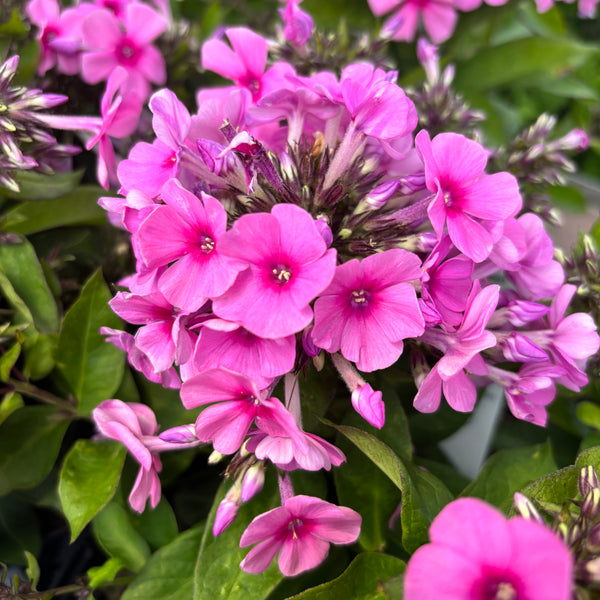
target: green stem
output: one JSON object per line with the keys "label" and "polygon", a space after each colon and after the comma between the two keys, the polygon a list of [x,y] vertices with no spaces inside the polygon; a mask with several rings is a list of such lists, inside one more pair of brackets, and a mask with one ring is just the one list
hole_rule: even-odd
{"label": "green stem", "polygon": [[77,411],[75,407],[72,403],[51,393],[41,389],[27,382],[17,381],[19,380],[11,379],[7,382],[13,389],[14,391],[26,396],[30,397],[45,403],[54,405],[72,414],[77,415]]}

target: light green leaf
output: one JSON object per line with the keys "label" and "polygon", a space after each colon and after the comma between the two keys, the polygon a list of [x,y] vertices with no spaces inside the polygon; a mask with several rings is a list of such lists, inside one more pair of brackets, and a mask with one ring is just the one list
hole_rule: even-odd
{"label": "light green leaf", "polygon": [[197,559],[194,576],[194,600],[262,600],[272,591],[283,578],[275,561],[259,576],[243,572],[238,566],[250,549],[239,547],[239,541],[243,532],[254,517],[277,506],[277,494],[265,486],[260,495],[243,504],[234,522],[218,537],[213,537],[212,530],[217,508],[225,494],[223,485],[216,498],[208,518]]}
{"label": "light green leaf", "polygon": [[512,505],[514,493],[520,490],[533,481],[556,470],[557,467],[552,456],[552,450],[549,443],[532,446],[500,450],[489,458],[485,463],[476,479],[463,490],[460,496],[468,496],[480,498],[506,511]]}
{"label": "light green leaf", "polygon": [[110,558],[102,565],[88,569],[87,574],[89,581],[89,586],[93,589],[105,583],[113,581],[118,573],[124,566],[123,562],[120,559],[112,557]]}
{"label": "light green leaf", "polygon": [[66,314],[59,337],[57,352],[57,368],[66,381],[78,402],[78,411],[83,414],[88,414],[102,401],[111,397],[118,388],[122,377],[124,365],[124,355],[121,350],[108,343],[99,331],[102,326],[118,328],[122,326],[121,320],[113,313],[108,304],[111,296],[99,270],[95,272],[83,288],[79,298]]}
{"label": "light green leaf", "polygon": [[30,488],[40,483],[49,472],[55,462],[65,432],[69,423],[54,407],[44,406],[27,406],[12,413],[0,427],[0,497],[14,489]]}
{"label": "light green leaf", "polygon": [[153,510],[145,510],[142,514],[132,513],[130,517],[135,528],[148,542],[153,549],[159,548],[166,545],[172,541],[179,533],[175,514],[171,506],[164,496]]}
{"label": "light green leaf", "polygon": [[331,424],[361,450],[402,492],[401,520],[402,526],[402,545],[410,553],[428,540],[428,528],[433,519],[444,506],[455,498],[449,491],[438,479],[431,474],[421,470],[416,465],[404,461],[399,457],[384,443],[362,430],[346,426],[336,426]]}
{"label": "light green leaf", "polygon": [[126,449],[124,445],[118,442],[110,440],[102,440],[96,441],[80,439],[76,441],[66,456],[60,473],[59,486],[59,495],[63,511],[69,523],[71,531],[71,543],[77,538],[85,526],[112,498],[116,490],[126,454]]}
{"label": "light green leaf", "polygon": [[47,335],[35,334],[28,336],[23,345],[23,353],[24,357],[23,372],[24,376],[32,381],[36,381],[45,377],[52,371],[55,366],[55,362],[54,357],[58,341],[58,334],[49,334]]}
{"label": "light green leaf", "polygon": [[[0,245],[0,269],[12,286],[14,291],[27,307],[31,313],[36,329],[41,333],[57,333],[59,328],[59,317],[57,305],[47,283],[33,247],[28,241],[24,240],[19,243],[6,245]],[[19,311],[20,307],[12,302],[11,293],[2,286],[8,301]]]}
{"label": "light green leaf", "polygon": [[600,430],[600,407],[595,403],[587,401],[584,401],[577,404],[576,409],[576,417],[584,424],[594,428]]}
{"label": "light green leaf", "polygon": [[119,560],[128,568],[135,572],[140,572],[150,555],[150,549],[146,541],[134,528],[127,510],[113,500],[106,505],[93,521],[93,531],[100,545],[108,555]]}
{"label": "light green leaf", "polygon": [[0,425],[16,410],[24,406],[24,402],[22,396],[18,393],[14,392],[10,392],[4,396],[0,404]]}
{"label": "light green leaf", "polygon": [[0,381],[5,382],[9,380],[11,371],[19,356],[21,351],[21,345],[19,342],[15,342],[0,358]]}
{"label": "light green leaf", "polygon": [[102,224],[106,222],[106,213],[97,203],[98,199],[104,194],[104,190],[98,186],[84,185],[72,192],[59,198],[43,201],[23,202],[6,213],[2,225],[2,230],[23,234],[29,234],[65,226]]}
{"label": "light green leaf", "polygon": [[465,62],[456,64],[456,85],[459,90],[482,91],[509,84],[514,81],[542,71],[552,75],[557,76],[566,69],[577,67],[598,51],[594,46],[562,38],[555,39],[538,37],[532,37],[512,41],[499,45],[482,48],[473,58]]}
{"label": "light green leaf", "polygon": [[379,553],[362,553],[357,556],[343,573],[337,578],[331,581],[307,590],[300,594],[294,596],[294,600],[330,600],[334,599],[353,600],[385,600],[393,598],[385,591],[385,581],[405,572],[405,562],[393,556]]}
{"label": "light green leaf", "polygon": [[40,576],[40,570],[39,565],[35,556],[26,550],[24,553],[26,558],[27,563],[26,574],[32,590],[36,591]]}
{"label": "light green leaf", "polygon": [[193,583],[195,563],[203,533],[203,527],[196,527],[181,534],[169,544],[163,547],[151,556],[144,568],[128,587],[120,600],[190,600],[193,596]]}

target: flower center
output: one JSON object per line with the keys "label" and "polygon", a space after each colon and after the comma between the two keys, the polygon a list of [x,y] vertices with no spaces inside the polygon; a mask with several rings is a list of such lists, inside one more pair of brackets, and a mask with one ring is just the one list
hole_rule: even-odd
{"label": "flower center", "polygon": [[291,521],[288,525],[288,529],[294,539],[297,539],[298,535],[296,530],[299,529],[303,526],[303,522],[299,519],[298,518]]}
{"label": "flower center", "polygon": [[210,254],[214,250],[215,246],[215,242],[212,237],[205,234],[200,234],[200,249],[203,254]]}
{"label": "flower center", "polygon": [[118,62],[123,65],[134,65],[137,61],[138,56],[139,52],[137,47],[133,42],[126,38],[122,40],[117,49]]}
{"label": "flower center", "polygon": [[272,271],[271,271],[273,279],[280,285],[284,285],[289,282],[292,276],[291,270],[287,266],[283,265],[278,265],[273,267]]}
{"label": "flower center", "polygon": [[486,583],[482,600],[518,600],[517,592],[512,584],[506,581],[490,581]]}
{"label": "flower center", "polygon": [[369,296],[370,296],[369,292],[363,289],[358,290],[353,290],[351,293],[351,305],[358,307],[363,307],[367,305],[369,300]]}

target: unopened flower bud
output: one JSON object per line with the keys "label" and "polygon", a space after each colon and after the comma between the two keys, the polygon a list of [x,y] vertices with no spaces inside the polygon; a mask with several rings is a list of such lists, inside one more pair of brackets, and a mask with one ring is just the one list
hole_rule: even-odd
{"label": "unopened flower bud", "polygon": [[419,38],[417,45],[417,57],[425,72],[428,82],[432,84],[436,83],[438,81],[440,72],[439,69],[439,63],[438,50],[437,46],[430,44],[426,38]]}
{"label": "unopened flower bud", "polygon": [[585,578],[589,583],[600,583],[600,558],[596,558],[591,560],[584,564]]}
{"label": "unopened flower bud", "polygon": [[366,384],[357,386],[351,395],[351,401],[354,408],[368,423],[375,427],[380,429],[385,424],[385,406],[382,400],[382,393],[379,391],[374,391],[368,383],[364,383]]}
{"label": "unopened flower bud", "polygon": [[265,479],[265,470],[262,462],[260,462],[251,466],[245,473],[241,486],[241,499],[243,503],[249,500],[262,490]]}
{"label": "unopened flower bud", "polygon": [[592,528],[587,536],[586,545],[589,550],[593,552],[597,552],[600,551],[600,523],[596,523]]}
{"label": "unopened flower bud", "polygon": [[195,427],[192,423],[188,425],[185,425],[174,427],[163,432],[158,436],[161,440],[173,443],[177,443],[186,444],[198,442],[195,431]]}
{"label": "unopened flower bud", "polygon": [[585,496],[581,507],[581,511],[584,516],[593,521],[600,513],[600,488],[593,488]]}
{"label": "unopened flower bud", "polygon": [[333,235],[330,227],[326,220],[327,218],[324,214],[322,217],[318,217],[314,222],[317,229],[321,235],[326,244],[329,249],[333,241]]}
{"label": "unopened flower bud", "polygon": [[226,456],[215,450],[213,450],[209,456],[207,461],[209,465],[215,465],[219,463]]}
{"label": "unopened flower bud", "polygon": [[216,536],[220,535],[235,519],[239,511],[240,506],[240,502],[231,499],[226,496],[221,502],[217,510],[213,527],[213,535]]}
{"label": "unopened flower bud", "polygon": [[596,488],[600,488],[600,482],[596,472],[592,465],[588,465],[582,468],[581,467],[578,483],[580,494],[584,499],[590,491]]}
{"label": "unopened flower bud", "polygon": [[541,524],[545,524],[543,519],[534,505],[527,497],[517,491],[514,495],[514,501],[515,507],[519,514],[526,519],[535,521]]}
{"label": "unopened flower bud", "polygon": [[302,345],[305,352],[309,357],[314,357],[318,356],[321,351],[321,349],[315,345],[311,335],[313,328],[312,326],[305,329],[302,334]]}

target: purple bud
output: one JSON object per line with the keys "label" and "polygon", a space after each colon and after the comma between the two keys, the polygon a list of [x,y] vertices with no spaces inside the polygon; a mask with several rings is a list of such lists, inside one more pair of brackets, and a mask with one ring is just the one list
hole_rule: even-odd
{"label": "purple bud", "polygon": [[427,79],[430,83],[434,83],[438,81],[439,77],[439,60],[437,52],[438,48],[428,42],[427,38],[419,38],[417,45],[417,56],[419,61],[424,68]]}
{"label": "purple bud", "polygon": [[600,488],[593,488],[588,492],[584,498],[581,508],[581,513],[587,517],[588,519],[593,520],[600,514]]}
{"label": "purple bud", "polygon": [[309,357],[314,357],[318,355],[322,350],[314,344],[311,333],[313,329],[312,326],[305,329],[302,334],[302,345],[305,352]]}
{"label": "purple bud", "polygon": [[522,300],[516,300],[509,303],[507,313],[508,320],[514,327],[520,327],[528,323],[544,317],[548,312],[549,308],[539,303]]}
{"label": "purple bud", "polygon": [[314,22],[310,15],[302,10],[298,6],[298,0],[288,0],[285,9],[280,9],[279,11],[285,26],[284,29],[284,38],[295,46],[302,46],[306,43],[310,36],[314,26]]}
{"label": "purple bud", "polygon": [[544,524],[544,521],[536,508],[530,500],[522,494],[517,491],[514,495],[514,501],[515,507],[518,513],[524,518],[530,520],[535,521],[541,524]]}
{"label": "purple bud", "polygon": [[383,183],[374,188],[364,199],[363,201],[370,209],[378,209],[384,206],[397,190],[400,185],[400,180],[392,180]]}
{"label": "purple bud", "polygon": [[331,230],[325,218],[318,217],[314,222],[317,229],[324,240],[328,248],[330,247],[333,241],[333,235]]}
{"label": "purple bud", "polygon": [[257,463],[250,467],[245,474],[242,482],[241,497],[242,502],[245,502],[249,500],[262,490],[265,479],[265,471],[262,463]]}
{"label": "purple bud", "polygon": [[215,537],[221,534],[235,519],[239,511],[240,505],[227,497],[219,504],[216,515],[213,527],[213,534]]}
{"label": "purple bud", "polygon": [[385,406],[382,400],[382,393],[379,391],[374,391],[368,383],[363,384],[365,385],[360,385],[355,388],[351,395],[351,401],[354,408],[368,423],[375,427],[380,429],[385,424]]}
{"label": "purple bud", "polygon": [[578,485],[581,496],[585,498],[590,491],[597,488],[600,488],[600,482],[595,470],[592,465],[588,465],[582,468],[581,467],[578,483]]}
{"label": "purple bud", "polygon": [[193,424],[174,427],[161,433],[157,436],[162,440],[167,442],[184,444],[189,443],[193,443],[198,441],[195,432],[195,428]]}
{"label": "purple bud", "polygon": [[584,130],[576,128],[571,131],[561,138],[551,143],[552,146],[564,151],[570,151],[581,152],[587,149],[589,145],[589,138],[587,134]]}

